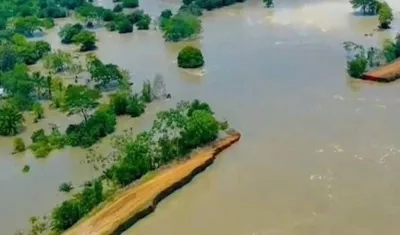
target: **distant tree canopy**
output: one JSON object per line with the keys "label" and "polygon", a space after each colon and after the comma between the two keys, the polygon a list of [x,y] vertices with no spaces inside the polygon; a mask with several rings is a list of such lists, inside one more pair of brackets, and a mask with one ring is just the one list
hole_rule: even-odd
{"label": "distant tree canopy", "polygon": [[204,65],[204,61],[203,56],[200,50],[194,47],[190,46],[185,46],[179,53],[177,58],[178,66],[182,68],[196,68],[200,67]]}
{"label": "distant tree canopy", "polygon": [[379,12],[378,10],[379,27],[382,29],[386,29],[390,28],[390,25],[394,18],[392,10],[388,3],[384,2],[382,3],[380,3]]}
{"label": "distant tree canopy", "polygon": [[202,31],[202,27],[200,19],[195,16],[191,14],[181,12],[168,19],[161,19],[162,27],[164,33],[164,37],[166,41],[171,41],[176,42],[185,39],[189,38],[198,34]]}
{"label": "distant tree canopy", "polygon": [[193,3],[197,5],[198,7],[202,9],[211,10],[222,7],[227,6],[234,4],[238,2],[243,2],[246,0],[183,0],[183,5],[189,6],[190,5]]}
{"label": "distant tree canopy", "polygon": [[270,8],[274,6],[274,4],[273,0],[263,0],[264,3],[267,8]]}
{"label": "distant tree canopy", "polygon": [[122,6],[126,8],[135,8],[139,6],[139,1],[137,0],[122,0]]}
{"label": "distant tree canopy", "polygon": [[350,0],[350,2],[352,5],[354,9],[361,9],[361,11],[364,15],[366,14],[370,14],[374,15],[378,13],[380,3],[376,0]]}

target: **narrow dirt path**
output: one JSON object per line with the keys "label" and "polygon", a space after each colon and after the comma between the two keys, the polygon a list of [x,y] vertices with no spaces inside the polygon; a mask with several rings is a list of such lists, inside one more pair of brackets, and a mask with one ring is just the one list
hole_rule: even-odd
{"label": "narrow dirt path", "polygon": [[238,133],[226,137],[219,140],[209,147],[206,147],[194,155],[188,160],[158,173],[154,178],[140,185],[130,188],[118,195],[115,200],[110,202],[92,216],[81,222],[76,226],[65,232],[66,235],[100,235],[119,234],[140,219],[144,217],[155,209],[157,203],[164,198],[187,183],[196,175],[212,164],[215,159],[216,155],[236,142],[240,139],[240,134]]}

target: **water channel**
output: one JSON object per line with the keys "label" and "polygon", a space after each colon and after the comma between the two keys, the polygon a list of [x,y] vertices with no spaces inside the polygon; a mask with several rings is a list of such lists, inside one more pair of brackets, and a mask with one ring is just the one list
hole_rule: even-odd
{"label": "water channel", "polygon": [[[277,0],[275,9],[263,9],[261,1],[251,0],[245,3],[207,13],[202,17],[204,32],[198,40],[174,44],[165,43],[160,32],[154,30],[123,35],[99,29],[97,33],[99,39],[97,54],[103,61],[115,63],[129,70],[136,85],[158,73],[163,75],[169,92],[173,94],[173,101],[151,104],[145,115],[138,119],[123,118],[118,121],[118,131],[132,127],[138,132],[149,127],[157,111],[165,108],[180,100],[198,98],[211,104],[218,116],[229,119],[230,125],[242,133],[242,141],[222,155],[214,165],[186,186],[163,201],[154,213],[127,231],[126,235],[205,235],[370,235],[374,234],[397,235],[400,228],[400,184],[396,183],[400,180],[400,125],[396,122],[400,116],[400,82],[382,85],[348,79],[345,69],[345,55],[341,42],[348,40],[371,45],[382,43],[385,38],[392,37],[400,27],[400,20],[395,20],[392,31],[376,32],[377,17],[355,16],[347,0]],[[66,196],[56,190],[61,182],[71,181],[78,185],[96,174],[90,166],[81,163],[86,151],[73,148],[56,151],[45,159],[34,159],[29,152],[22,155],[11,156],[12,139],[2,138],[0,152],[0,186],[2,190],[0,204],[0,234],[12,234],[15,230],[26,226],[29,216],[46,214]],[[176,55],[186,43],[202,48],[206,63],[204,70],[186,71],[176,68]],[[50,110],[45,121],[29,126],[22,136],[27,139],[34,130],[52,123],[63,126],[76,120]],[[141,1],[142,8],[156,17],[162,9],[179,7],[178,0]],[[45,36],[56,47],[62,47],[55,31]],[[399,17],[400,3],[396,0],[387,0]],[[98,151],[105,152],[109,149],[107,138],[98,147]],[[26,176],[20,172],[25,163],[31,165],[31,170]],[[97,3],[112,6],[111,0],[102,0]],[[373,33],[372,37],[365,37],[364,33]]]}

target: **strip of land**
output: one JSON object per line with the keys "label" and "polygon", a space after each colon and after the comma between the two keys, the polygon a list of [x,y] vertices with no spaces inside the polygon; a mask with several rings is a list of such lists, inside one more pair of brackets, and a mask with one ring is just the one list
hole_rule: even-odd
{"label": "strip of land", "polygon": [[400,60],[397,60],[389,64],[379,67],[364,74],[362,78],[365,80],[387,83],[387,82],[391,82],[400,78]]}
{"label": "strip of land", "polygon": [[154,211],[158,202],[173,192],[189,182],[196,175],[213,163],[217,155],[224,150],[229,147],[240,139],[240,133],[235,133],[220,139],[197,152],[189,159],[168,169],[161,171],[152,179],[142,184],[129,188],[116,197],[117,199],[107,204],[99,211],[92,216],[88,218],[64,233],[67,235],[99,235],[120,234],[140,219]]}

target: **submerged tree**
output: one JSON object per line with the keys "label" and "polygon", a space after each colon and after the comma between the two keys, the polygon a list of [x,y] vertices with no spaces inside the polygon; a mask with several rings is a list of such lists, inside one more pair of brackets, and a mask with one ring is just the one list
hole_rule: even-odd
{"label": "submerged tree", "polygon": [[83,30],[72,38],[72,40],[75,44],[80,45],[80,50],[81,52],[90,51],[96,49],[96,43],[97,39],[95,33],[87,30]]}
{"label": "submerged tree", "polygon": [[11,104],[2,104],[0,107],[0,135],[6,136],[10,136],[18,134],[21,130],[23,125],[24,119],[22,114],[16,107]]}
{"label": "submerged tree", "polygon": [[98,106],[99,104],[98,100],[101,96],[99,91],[94,89],[86,88],[88,87],[79,85],[80,86],[69,85],[65,92],[65,98],[63,110],[69,114],[67,115],[80,114],[84,119],[87,123],[89,116],[89,112]]}
{"label": "submerged tree", "polygon": [[164,37],[166,41],[171,41],[175,42],[192,37],[200,33],[202,29],[201,21],[195,16],[191,14],[182,12],[175,15],[168,19],[163,23],[162,28],[164,32]]}
{"label": "submerged tree", "polygon": [[361,9],[361,10],[364,15],[367,14],[373,14],[373,15],[377,14],[377,13],[379,9],[379,2],[376,0],[350,0],[350,2],[352,5],[354,9]]}
{"label": "submerged tree", "polygon": [[393,20],[394,19],[392,10],[388,3],[384,2],[382,3],[380,3],[379,12],[378,11],[379,17],[378,15],[379,23],[379,28],[383,29],[387,29],[390,28],[390,25]]}
{"label": "submerged tree", "polygon": [[264,2],[266,7],[268,8],[273,7],[274,3],[273,4],[273,0],[263,0],[263,2]]}

